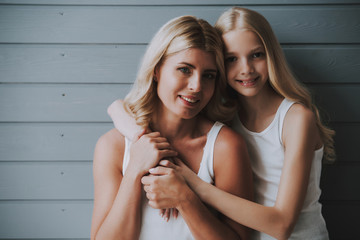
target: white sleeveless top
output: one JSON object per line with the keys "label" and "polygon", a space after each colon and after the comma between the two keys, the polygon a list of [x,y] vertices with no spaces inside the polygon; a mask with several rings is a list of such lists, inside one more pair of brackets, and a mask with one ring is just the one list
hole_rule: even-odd
{"label": "white sleeveless top", "polygon": [[[266,129],[259,133],[250,131],[243,126],[237,114],[233,123],[233,129],[242,134],[246,140],[251,161],[254,179],[255,197],[256,202],[265,206],[274,206],[276,200],[283,164],[284,166],[284,148],[282,140],[282,133],[284,118],[289,108],[295,103],[285,98],[280,105],[272,122]],[[322,240],[329,239],[325,222],[321,213],[321,205],[318,201],[321,193],[320,186],[320,178],[322,163],[323,151],[323,147],[314,152],[308,188],[304,204],[290,239],[315,239]],[[275,239],[266,234],[254,231],[254,235],[253,239]]]}
{"label": "white sleeveless top", "polygon": [[[142,223],[140,235],[140,240],[190,240],[194,239],[186,223],[180,214],[176,220],[172,216],[167,223],[159,214],[159,210],[151,208],[148,204],[148,201],[143,191],[142,202]],[[207,135],[207,140],[203,152],[203,156],[200,165],[199,171],[197,175],[204,181],[209,183],[214,184],[213,154],[215,142],[219,132],[223,125],[222,123],[216,121]],[[125,149],[123,163],[123,174],[125,173],[130,157],[130,151],[131,141],[125,138]]]}

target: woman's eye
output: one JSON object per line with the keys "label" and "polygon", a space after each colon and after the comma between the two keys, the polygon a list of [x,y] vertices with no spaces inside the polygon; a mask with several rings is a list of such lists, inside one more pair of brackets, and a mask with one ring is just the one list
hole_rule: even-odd
{"label": "woman's eye", "polygon": [[183,73],[187,74],[191,72],[189,68],[187,67],[181,67],[177,69]]}
{"label": "woman's eye", "polygon": [[227,57],[225,61],[228,62],[234,62],[238,59],[235,57]]}
{"label": "woman's eye", "polygon": [[204,78],[208,79],[212,79],[211,80],[216,78],[216,75],[212,73],[206,73],[202,76],[204,76]]}

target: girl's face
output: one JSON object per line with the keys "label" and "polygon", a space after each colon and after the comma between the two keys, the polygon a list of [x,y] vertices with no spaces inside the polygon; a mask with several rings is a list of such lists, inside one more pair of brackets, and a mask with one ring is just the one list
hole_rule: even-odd
{"label": "girl's face", "polygon": [[166,58],[162,64],[156,70],[155,74],[158,84],[157,91],[160,101],[162,109],[181,118],[190,119],[196,116],[207,104],[213,95],[215,87],[215,83],[217,72],[214,55],[208,52],[194,48],[190,48],[179,52]]}
{"label": "girl's face", "polygon": [[260,39],[254,32],[246,30],[237,29],[226,33],[223,36],[226,50],[225,55],[225,65],[226,67],[228,84],[243,97],[255,97],[263,88],[268,79],[268,73],[266,55],[265,49]]}

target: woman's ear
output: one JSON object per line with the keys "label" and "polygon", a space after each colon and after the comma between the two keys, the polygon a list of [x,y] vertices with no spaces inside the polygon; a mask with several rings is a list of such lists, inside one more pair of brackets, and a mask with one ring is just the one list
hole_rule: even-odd
{"label": "woman's ear", "polygon": [[153,81],[158,82],[159,71],[159,67],[157,65],[154,70]]}

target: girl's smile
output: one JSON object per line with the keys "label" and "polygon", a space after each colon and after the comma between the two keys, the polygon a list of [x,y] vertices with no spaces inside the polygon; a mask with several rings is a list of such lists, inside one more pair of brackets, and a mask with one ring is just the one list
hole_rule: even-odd
{"label": "girl's smile", "polygon": [[268,79],[268,73],[266,55],[265,50],[261,41],[257,35],[252,31],[241,29],[236,29],[224,34],[223,38],[226,47],[225,60],[228,81],[229,85],[241,95],[249,97],[252,96],[256,96],[262,89]]}

